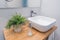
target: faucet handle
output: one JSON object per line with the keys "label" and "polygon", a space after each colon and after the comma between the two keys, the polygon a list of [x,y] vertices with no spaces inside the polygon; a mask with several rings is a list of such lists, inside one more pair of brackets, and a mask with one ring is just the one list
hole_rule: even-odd
{"label": "faucet handle", "polygon": [[31,11],[31,16],[30,17],[34,16],[32,15],[34,14],[38,14],[36,13],[32,10]]}
{"label": "faucet handle", "polygon": [[34,13],[32,9],[31,12],[32,13]]}
{"label": "faucet handle", "polygon": [[36,14],[38,13],[33,13]]}

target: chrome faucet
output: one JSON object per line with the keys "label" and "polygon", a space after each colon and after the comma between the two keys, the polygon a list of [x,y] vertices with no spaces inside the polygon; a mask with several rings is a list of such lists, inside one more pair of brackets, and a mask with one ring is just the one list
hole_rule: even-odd
{"label": "chrome faucet", "polygon": [[[29,29],[30,27],[28,34],[30,36],[32,36],[33,35],[32,30],[32,26],[30,22],[29,24]],[[32,10],[31,9],[31,13],[30,17],[33,17],[33,14],[37,14]]]}
{"label": "chrome faucet", "polygon": [[33,14],[37,14],[32,10],[31,9],[31,13],[30,17],[33,17]]}

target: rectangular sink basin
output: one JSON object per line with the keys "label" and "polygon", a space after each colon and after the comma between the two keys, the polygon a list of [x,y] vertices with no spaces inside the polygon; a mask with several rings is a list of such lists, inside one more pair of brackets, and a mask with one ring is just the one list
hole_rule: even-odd
{"label": "rectangular sink basin", "polygon": [[50,30],[52,26],[56,23],[56,19],[48,17],[42,16],[34,16],[36,17],[32,17],[28,18],[29,22],[30,22],[32,27],[42,32],[45,32],[49,30],[49,28]]}

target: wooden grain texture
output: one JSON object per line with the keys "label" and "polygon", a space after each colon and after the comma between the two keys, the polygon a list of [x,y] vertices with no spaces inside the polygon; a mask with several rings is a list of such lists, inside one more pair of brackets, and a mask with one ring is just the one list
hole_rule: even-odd
{"label": "wooden grain texture", "polygon": [[54,30],[58,27],[54,26],[49,30],[49,31],[44,33],[42,32],[37,31],[36,29],[32,28],[32,31],[33,35],[32,36],[28,36],[28,32],[30,28],[29,29],[28,24],[27,24],[23,26],[22,32],[18,33],[13,32],[12,29],[4,29],[4,34],[5,40],[45,40]]}

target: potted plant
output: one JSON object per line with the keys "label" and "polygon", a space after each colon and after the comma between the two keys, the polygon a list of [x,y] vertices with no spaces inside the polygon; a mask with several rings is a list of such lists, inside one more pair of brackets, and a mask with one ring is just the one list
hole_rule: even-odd
{"label": "potted plant", "polygon": [[11,29],[9,28],[13,27],[13,30],[16,32],[21,32],[23,24],[24,25],[26,21],[26,19],[22,16],[17,14],[13,16],[12,17],[8,22],[6,26],[7,29]]}

